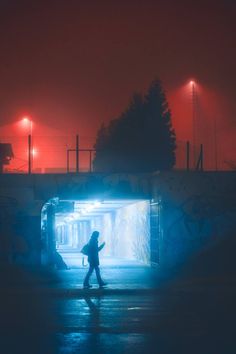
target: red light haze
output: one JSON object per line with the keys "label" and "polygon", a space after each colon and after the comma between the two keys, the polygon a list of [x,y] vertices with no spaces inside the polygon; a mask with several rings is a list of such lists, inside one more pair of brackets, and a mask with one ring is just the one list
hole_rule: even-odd
{"label": "red light haze", "polygon": [[[91,146],[100,124],[118,116],[127,105],[132,94],[136,91],[145,92],[151,80],[158,76],[163,82],[172,111],[178,141],[191,140],[192,129],[191,122],[191,89],[189,85],[190,80],[195,80],[198,93],[199,139],[204,145],[207,168],[215,168],[215,141],[217,141],[218,167],[227,168],[226,160],[236,160],[236,149],[235,136],[236,126],[235,83],[236,71],[235,67],[236,57],[235,36],[236,30],[235,17],[236,3],[231,0],[217,1],[161,1],[111,1],[95,0],[91,2],[58,0],[42,1],[13,0],[0,2],[0,40],[1,46],[0,69],[0,94],[1,100],[0,111],[1,117],[0,136],[21,134],[15,124],[26,112],[32,117],[34,134],[41,136],[80,134],[82,147]],[[49,151],[52,140],[48,140],[48,148],[44,142],[43,152],[38,151],[38,156],[45,156],[45,151]]]}

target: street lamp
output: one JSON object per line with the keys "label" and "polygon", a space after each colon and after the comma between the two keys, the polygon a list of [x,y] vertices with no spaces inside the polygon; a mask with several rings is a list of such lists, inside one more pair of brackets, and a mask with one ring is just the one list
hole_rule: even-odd
{"label": "street lamp", "polygon": [[24,116],[23,118],[22,116],[22,121],[25,126],[29,128],[28,143],[28,173],[31,174],[33,165],[33,158],[35,154],[35,150],[33,147],[32,135],[33,133],[33,123],[32,119],[28,116]]}
{"label": "street lamp", "polygon": [[23,124],[27,127],[29,127],[29,134],[32,135],[33,129],[33,123],[32,119],[28,116],[24,116],[22,119]]}
{"label": "street lamp", "polygon": [[193,162],[195,166],[196,160],[196,154],[197,136],[197,121],[196,106],[197,102],[196,91],[196,84],[194,80],[190,80],[189,85],[190,83],[191,89],[192,107],[192,136],[193,154]]}

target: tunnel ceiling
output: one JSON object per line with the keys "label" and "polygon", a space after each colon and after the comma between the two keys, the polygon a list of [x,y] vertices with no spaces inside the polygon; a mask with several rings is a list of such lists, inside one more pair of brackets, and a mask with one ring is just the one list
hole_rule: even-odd
{"label": "tunnel ceiling", "polygon": [[[101,201],[85,200],[64,201],[64,200],[60,201],[56,213],[57,220],[65,218],[66,214],[73,219],[70,220],[73,221],[74,216],[74,221],[79,220],[87,220],[93,217],[99,216],[105,213],[109,213],[114,211],[120,208],[122,208],[131,204],[134,204],[141,201],[139,198],[139,200],[133,199],[134,200],[126,199],[119,199],[115,200],[105,200]],[[71,207],[73,204],[73,208]]]}

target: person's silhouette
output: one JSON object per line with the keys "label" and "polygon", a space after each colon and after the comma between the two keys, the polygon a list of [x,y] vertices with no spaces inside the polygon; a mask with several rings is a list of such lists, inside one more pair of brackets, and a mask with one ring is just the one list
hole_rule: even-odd
{"label": "person's silhouette", "polygon": [[89,248],[88,255],[89,269],[84,280],[84,288],[88,288],[92,287],[89,283],[90,276],[91,276],[94,270],[95,270],[98,283],[100,287],[107,285],[102,279],[101,276],[99,266],[99,251],[101,251],[105,245],[104,241],[99,247],[98,244],[99,231],[94,231],[91,236],[89,243],[88,242]]}

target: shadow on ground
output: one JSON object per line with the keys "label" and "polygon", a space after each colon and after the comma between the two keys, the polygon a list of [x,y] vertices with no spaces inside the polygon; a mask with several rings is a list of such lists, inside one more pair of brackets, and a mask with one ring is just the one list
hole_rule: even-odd
{"label": "shadow on ground", "polygon": [[49,296],[44,296],[38,292],[40,279],[51,281],[56,281],[55,277],[50,273],[46,274],[35,272],[31,272],[25,269],[18,267],[3,265],[0,268],[1,287],[0,318],[0,352],[4,354],[36,354],[49,353],[51,354],[58,353],[58,341],[53,330],[56,319],[56,315],[53,310],[52,301]]}

